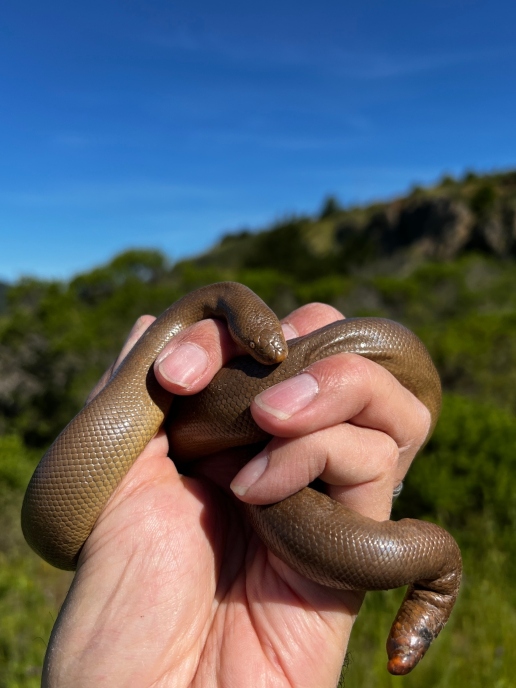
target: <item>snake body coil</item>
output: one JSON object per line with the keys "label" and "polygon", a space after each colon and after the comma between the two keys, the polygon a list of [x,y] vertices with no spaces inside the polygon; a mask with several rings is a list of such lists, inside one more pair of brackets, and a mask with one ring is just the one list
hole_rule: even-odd
{"label": "snake body coil", "polygon": [[[248,406],[261,390],[294,375],[316,360],[341,352],[359,353],[385,367],[429,408],[434,429],[442,402],[438,375],[424,346],[412,333],[394,322],[373,318],[343,320],[289,343],[288,353],[277,319],[262,301],[242,284],[222,283],[196,290],[173,305],[151,326],[129,354],[106,387],[70,422],[42,459],[29,484],[22,509],[22,525],[27,542],[48,562],[63,569],[74,569],[81,549],[112,493],[170,411],[171,398],[156,382],[151,366],[167,341],[191,324],[208,317],[224,317],[233,338],[255,358],[237,359],[218,373],[210,385],[198,395],[175,400],[169,431],[172,455],[181,459],[206,455],[227,448],[262,442],[269,437],[254,424]],[[386,589],[410,585],[388,639],[389,672],[399,674],[408,673],[417,663],[446,622],[457,596],[461,574],[461,556],[453,537],[433,524],[411,520],[376,522],[349,510],[319,492],[306,488],[276,505],[246,507],[251,523],[265,544],[292,568],[312,580],[334,588],[364,590]]]}

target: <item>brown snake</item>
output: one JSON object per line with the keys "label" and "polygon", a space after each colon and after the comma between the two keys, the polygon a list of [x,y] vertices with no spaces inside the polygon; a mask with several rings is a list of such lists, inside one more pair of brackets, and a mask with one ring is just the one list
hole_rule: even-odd
{"label": "brown snake", "polygon": [[[170,411],[173,398],[158,385],[152,369],[156,357],[171,338],[195,322],[210,317],[225,318],[233,339],[255,358],[241,357],[220,371],[209,386],[198,395],[174,399],[169,430],[172,457],[182,460],[267,440],[269,436],[256,426],[248,409],[252,399],[265,388],[294,375],[313,362],[341,351],[363,355],[385,367],[431,411],[433,431],[439,413],[441,400],[440,380],[426,349],[414,334],[394,322],[377,318],[362,318],[339,321],[289,343],[288,352],[277,318],[253,292],[237,283],[223,283],[202,288],[177,301],[149,328],[116,371],[108,384],[66,427],[39,463],[28,487],[22,510],[22,527],[28,543],[48,562],[62,569],[74,570],[82,547],[109,498]],[[267,547],[296,571],[323,585],[346,590],[382,590],[410,585],[388,638],[389,672],[405,674],[417,664],[448,619],[460,586],[461,558],[457,544],[449,534],[434,524],[413,520],[377,522],[349,510],[312,488],[306,488],[277,504],[245,507],[253,526]]]}

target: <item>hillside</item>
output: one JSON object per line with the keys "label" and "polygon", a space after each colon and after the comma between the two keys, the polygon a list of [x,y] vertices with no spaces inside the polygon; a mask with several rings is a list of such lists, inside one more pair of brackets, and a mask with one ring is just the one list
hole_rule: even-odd
{"label": "hillside", "polygon": [[[404,198],[357,208],[341,208],[335,199],[329,199],[316,217],[290,218],[260,232],[242,231],[226,236],[208,253],[173,265],[158,251],[127,251],[105,264],[65,282],[27,279],[10,286],[4,310],[0,310],[0,682],[0,688],[34,688],[38,685],[45,644],[69,578],[39,561],[24,544],[18,523],[22,494],[38,457],[83,403],[91,387],[114,358],[135,318],[146,312],[157,314],[183,294],[204,284],[227,279],[245,282],[282,315],[314,299],[331,303],[348,315],[377,315],[398,320],[415,330],[425,341],[440,371],[445,391],[444,410],[435,434],[412,469],[394,515],[428,518],[449,528],[462,546],[466,573],[462,595],[452,621],[416,672],[402,681],[407,688],[453,688],[515,685],[516,657],[512,644],[516,635],[516,540],[516,296],[516,172],[479,177],[470,174],[460,181],[446,179],[431,189],[415,189]],[[369,595],[354,634],[346,687],[392,686],[385,670],[384,638],[401,592]]]}
{"label": "hillside", "polygon": [[516,172],[482,176],[469,173],[461,180],[445,177],[435,186],[428,188],[415,187],[407,196],[382,203],[344,209],[334,197],[327,198],[318,217],[293,217],[256,234],[246,230],[224,236],[218,245],[195,261],[195,265],[234,268],[277,268],[302,279],[313,278],[329,271],[351,275],[359,266],[382,263],[384,269],[391,264],[418,262],[429,259],[450,260],[475,251],[500,258],[516,256]]}

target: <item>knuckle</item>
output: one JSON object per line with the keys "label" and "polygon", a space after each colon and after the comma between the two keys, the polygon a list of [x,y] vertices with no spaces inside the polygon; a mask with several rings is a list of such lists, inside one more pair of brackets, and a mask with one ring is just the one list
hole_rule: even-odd
{"label": "knuckle", "polygon": [[425,405],[413,396],[414,402],[413,407],[413,411],[411,415],[411,422],[408,428],[409,430],[408,435],[401,449],[406,450],[412,450],[417,451],[424,442],[428,435],[431,424],[431,416],[430,412]]}
{"label": "knuckle", "polygon": [[384,472],[388,473],[397,468],[399,461],[400,450],[396,442],[388,435],[382,433],[382,436],[380,452],[381,459]]}
{"label": "knuckle", "polygon": [[419,404],[417,404],[419,411],[418,415],[419,427],[419,433],[418,440],[421,444],[426,438],[430,430],[432,420],[430,411],[426,406],[417,400]]}
{"label": "knuckle", "polygon": [[275,438],[268,444],[270,465],[274,472],[274,482],[281,484],[286,491],[297,490],[311,482],[321,472],[321,463],[325,465],[322,459],[321,444],[316,433],[304,437],[292,439]]}
{"label": "knuckle", "polygon": [[337,383],[341,383],[357,385],[361,387],[369,384],[371,380],[371,363],[363,357],[357,354],[343,353],[331,357],[321,362],[321,369],[325,372],[327,377]]}

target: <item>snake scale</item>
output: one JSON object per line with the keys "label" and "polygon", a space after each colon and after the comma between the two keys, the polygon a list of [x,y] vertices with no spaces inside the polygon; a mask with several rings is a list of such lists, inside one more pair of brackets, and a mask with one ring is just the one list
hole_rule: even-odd
{"label": "snake scale", "polygon": [[[198,395],[175,399],[168,431],[172,458],[182,460],[269,439],[254,422],[248,409],[253,398],[262,390],[297,373],[313,362],[342,351],[363,355],[386,368],[430,410],[433,430],[440,410],[441,392],[439,377],[423,343],[400,324],[378,318],[345,319],[290,342],[287,349],[277,318],[255,294],[243,285],[229,282],[206,286],[180,299],[156,320],[134,347],[105,387],[63,430],[38,465],[26,491],[22,512],[22,527],[28,543],[41,556],[56,567],[74,570],[82,547],[109,498],[170,411],[172,397],[159,386],[153,374],[153,362],[168,341],[191,324],[212,317],[224,319],[234,340],[252,355],[236,359],[220,371],[209,386]],[[457,596],[461,577],[461,557],[457,544],[447,532],[432,523],[408,519],[377,522],[349,510],[309,486],[281,502],[265,506],[245,506],[252,525],[267,547],[295,570],[315,582],[343,590],[383,590],[408,585],[408,590],[392,627],[387,644],[390,673],[406,674],[417,664],[448,619]]]}

